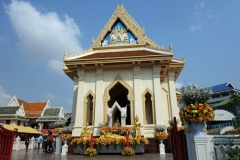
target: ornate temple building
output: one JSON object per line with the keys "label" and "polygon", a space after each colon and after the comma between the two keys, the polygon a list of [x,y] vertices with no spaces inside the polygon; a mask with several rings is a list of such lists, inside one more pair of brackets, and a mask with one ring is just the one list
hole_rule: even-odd
{"label": "ornate temple building", "polygon": [[135,120],[137,115],[141,124],[141,136],[152,138],[153,136],[155,124],[168,124],[168,120],[175,116],[178,117],[179,110],[177,100],[177,93],[175,87],[175,82],[181,71],[185,63],[184,58],[179,59],[173,58],[172,45],[168,48],[160,47],[147,37],[144,29],[140,27],[132,17],[128,13],[123,6],[118,6],[110,19],[104,27],[97,39],[92,41],[92,47],[88,50],[75,54],[71,55],[64,53],[63,70],[68,77],[74,81],[74,88],[71,125],[73,126],[73,136],[79,136],[87,121],[95,137],[99,135],[99,131],[102,126],[113,126],[115,121],[118,119],[121,126],[133,127]]}

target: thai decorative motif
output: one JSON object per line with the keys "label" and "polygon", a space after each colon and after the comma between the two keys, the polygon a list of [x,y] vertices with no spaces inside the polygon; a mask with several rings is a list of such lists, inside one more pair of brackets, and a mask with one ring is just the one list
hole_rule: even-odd
{"label": "thai decorative motif", "polygon": [[127,31],[125,26],[119,21],[113,26],[113,27],[110,33],[107,34],[102,42],[102,46],[110,46],[115,45],[132,44],[137,44],[137,40],[136,39],[131,32]]}

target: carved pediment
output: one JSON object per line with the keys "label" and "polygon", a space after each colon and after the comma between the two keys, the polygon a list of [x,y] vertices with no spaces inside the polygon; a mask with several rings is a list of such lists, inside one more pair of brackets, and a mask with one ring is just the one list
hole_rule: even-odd
{"label": "carved pediment", "polygon": [[150,46],[154,48],[159,48],[157,49],[161,48],[153,42],[148,38],[146,36],[144,28],[141,28],[137,23],[128,13],[123,6],[117,6],[117,7],[114,13],[110,19],[104,27],[100,33],[97,39],[92,41],[92,47],[94,48],[103,46],[122,45],[141,44]]}

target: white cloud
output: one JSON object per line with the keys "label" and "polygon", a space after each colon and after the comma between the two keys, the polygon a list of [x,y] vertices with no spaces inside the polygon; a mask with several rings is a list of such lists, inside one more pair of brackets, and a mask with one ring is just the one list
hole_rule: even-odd
{"label": "white cloud", "polygon": [[68,99],[66,102],[67,104],[71,106],[72,104],[73,99],[72,101],[72,99]]}
{"label": "white cloud", "polygon": [[204,7],[205,6],[205,2],[204,1],[200,3],[199,6],[200,7]]}
{"label": "white cloud", "polygon": [[181,82],[175,82],[175,88],[179,89],[183,87],[185,85]]}
{"label": "white cloud", "polygon": [[48,66],[55,71],[55,66],[51,65],[53,63],[51,59],[55,59],[59,61],[62,61],[64,50],[71,54],[72,53],[77,53],[82,50],[82,48],[79,43],[78,38],[80,35],[80,31],[73,18],[71,18],[67,15],[64,16],[64,20],[60,19],[58,14],[53,12],[46,12],[42,13],[33,7],[30,2],[13,0],[9,6],[5,6],[5,11],[9,17],[13,28],[15,32],[19,39],[19,45],[23,54],[25,54],[27,58],[35,59],[42,62],[50,61]]}
{"label": "white cloud", "polygon": [[1,44],[7,41],[9,39],[4,36],[0,36],[0,44]]}
{"label": "white cloud", "polygon": [[7,106],[13,96],[8,95],[4,89],[4,88],[0,86],[0,106]]}
{"label": "white cloud", "polygon": [[47,93],[46,95],[47,99],[52,100],[56,99],[55,98],[55,95],[52,93]]}
{"label": "white cloud", "polygon": [[54,60],[50,60],[48,63],[48,67],[52,69],[53,72],[59,74],[63,74],[62,65],[63,67],[63,62],[58,60],[52,59]]}
{"label": "white cloud", "polygon": [[201,30],[202,26],[203,25],[191,25],[189,29],[191,32],[195,32],[196,31]]}

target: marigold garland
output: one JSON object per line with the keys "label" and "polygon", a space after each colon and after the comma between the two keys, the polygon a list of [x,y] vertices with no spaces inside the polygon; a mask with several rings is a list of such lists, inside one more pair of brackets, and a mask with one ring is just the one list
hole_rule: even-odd
{"label": "marigold garland", "polygon": [[126,147],[122,150],[121,155],[126,156],[130,156],[135,155],[135,152],[133,148],[129,147]]}
{"label": "marigold garland", "polygon": [[167,133],[163,132],[155,132],[154,138],[157,139],[167,139],[168,136]]}
{"label": "marigold garland", "polygon": [[102,127],[102,130],[106,131],[104,132],[109,132],[113,134],[124,135],[126,135],[127,131],[129,133],[127,134],[132,134],[132,129],[128,127]]}
{"label": "marigold garland", "polygon": [[201,104],[196,103],[195,105],[193,104],[186,105],[181,108],[179,113],[181,121],[184,122],[188,121],[205,122],[213,120],[215,115],[213,110],[207,103]]}
{"label": "marigold garland", "polygon": [[[105,145],[109,144],[120,145],[125,145],[126,143],[126,139],[118,138],[119,139],[107,138],[94,138],[93,144],[98,144]],[[146,138],[142,137],[138,137],[140,138],[129,138],[130,144],[132,145],[136,145],[136,144],[140,145],[141,144],[145,145],[149,144],[149,142]],[[83,138],[73,138],[70,143],[70,144],[79,145],[84,145],[88,143],[89,143],[90,139],[85,137]]]}
{"label": "marigold garland", "polygon": [[93,156],[97,156],[98,154],[96,149],[94,148],[87,148],[84,154],[84,155],[92,157]]}

